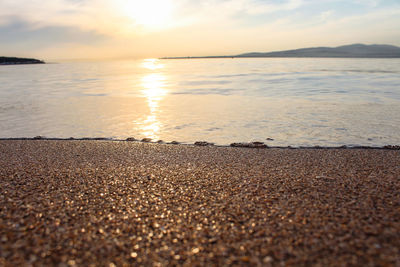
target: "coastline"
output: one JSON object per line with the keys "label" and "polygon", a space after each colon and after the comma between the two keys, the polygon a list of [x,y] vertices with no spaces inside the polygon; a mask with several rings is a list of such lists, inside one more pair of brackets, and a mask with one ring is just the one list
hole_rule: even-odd
{"label": "coastline", "polygon": [[398,250],[400,246],[400,195],[400,155],[397,151],[386,149],[299,148],[295,149],[270,148],[266,149],[247,149],[232,147],[156,144],[136,141],[78,140],[52,140],[41,138],[26,140],[0,140],[0,187],[2,191],[0,217],[0,265],[63,265],[68,266],[93,264],[106,266],[139,265],[260,265],[267,266],[290,265],[381,265],[394,266],[400,262]]}
{"label": "coastline", "polygon": [[258,149],[269,149],[273,148],[282,149],[371,149],[396,150],[400,150],[400,145],[394,144],[379,146],[353,145],[324,146],[317,145],[311,146],[278,146],[264,143],[264,142],[255,141],[249,142],[236,142],[226,145],[221,145],[206,141],[197,141],[193,143],[189,143],[177,141],[172,141],[168,142],[161,140],[156,141],[150,138],[137,139],[133,137],[129,137],[125,139],[117,139],[105,137],[90,137],[76,138],[74,137],[66,138],[48,137],[40,136],[34,137],[22,137],[0,138],[0,141],[16,141],[31,140],[54,141],[98,141],[121,142],[131,142],[138,143],[159,144],[176,145],[191,146],[202,146],[225,147],[255,148]]}

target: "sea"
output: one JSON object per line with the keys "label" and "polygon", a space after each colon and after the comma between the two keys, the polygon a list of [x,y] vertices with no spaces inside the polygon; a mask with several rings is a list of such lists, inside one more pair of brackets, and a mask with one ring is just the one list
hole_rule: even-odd
{"label": "sea", "polygon": [[131,137],[138,139],[149,138],[153,140],[176,141],[189,144],[198,141],[206,141],[221,145],[228,145],[234,142],[246,142],[259,141],[271,146],[380,146],[400,144],[400,59],[275,58],[213,58],[209,59],[155,59],[94,62],[63,62],[35,65],[18,65],[0,66],[0,138],[19,138],[41,136],[51,138],[107,138],[121,140]]}

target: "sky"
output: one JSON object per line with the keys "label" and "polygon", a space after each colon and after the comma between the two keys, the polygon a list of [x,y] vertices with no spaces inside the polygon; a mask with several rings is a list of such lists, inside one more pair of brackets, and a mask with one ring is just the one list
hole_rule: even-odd
{"label": "sky", "polygon": [[390,44],[400,46],[400,0],[201,0],[17,0],[0,0],[0,56],[16,56],[33,57],[46,60],[130,58],[151,58],[167,56],[190,56],[233,55],[248,52],[265,52],[319,46],[337,46],[356,43],[375,44]]}

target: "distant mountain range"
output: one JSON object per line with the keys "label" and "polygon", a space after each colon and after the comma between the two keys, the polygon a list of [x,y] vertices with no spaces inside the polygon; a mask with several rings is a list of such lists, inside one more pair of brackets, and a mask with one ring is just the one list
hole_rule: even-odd
{"label": "distant mountain range", "polygon": [[196,58],[259,58],[284,57],[307,58],[400,58],[400,47],[389,45],[375,45],[355,44],[349,45],[335,47],[322,47],[306,48],[272,52],[253,52],[230,56],[217,56],[195,57],[168,57],[163,59],[173,59]]}
{"label": "distant mountain range", "polygon": [[26,64],[43,64],[46,62],[39,60],[30,58],[26,58],[8,57],[0,57],[0,65],[7,65]]}

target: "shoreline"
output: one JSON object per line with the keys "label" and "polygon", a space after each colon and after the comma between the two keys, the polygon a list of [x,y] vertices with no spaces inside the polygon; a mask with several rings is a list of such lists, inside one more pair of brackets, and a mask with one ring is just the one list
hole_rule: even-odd
{"label": "shoreline", "polygon": [[272,148],[283,149],[357,149],[396,150],[400,150],[400,145],[369,146],[361,145],[349,145],[327,146],[313,145],[315,146],[276,146],[257,141],[253,142],[235,142],[228,145],[220,145],[216,144],[206,141],[197,141],[193,143],[187,143],[176,141],[172,141],[168,142],[161,140],[154,141],[149,138],[138,139],[131,137],[124,139],[118,139],[102,137],[90,137],[76,138],[72,137],[68,138],[47,137],[41,136],[34,137],[22,137],[0,138],[0,141],[34,140],[51,141],[99,141],[122,142],[134,142],[138,143],[159,144],[173,145],[194,146],[202,146],[225,147],[236,147],[247,148],[268,149]]}

